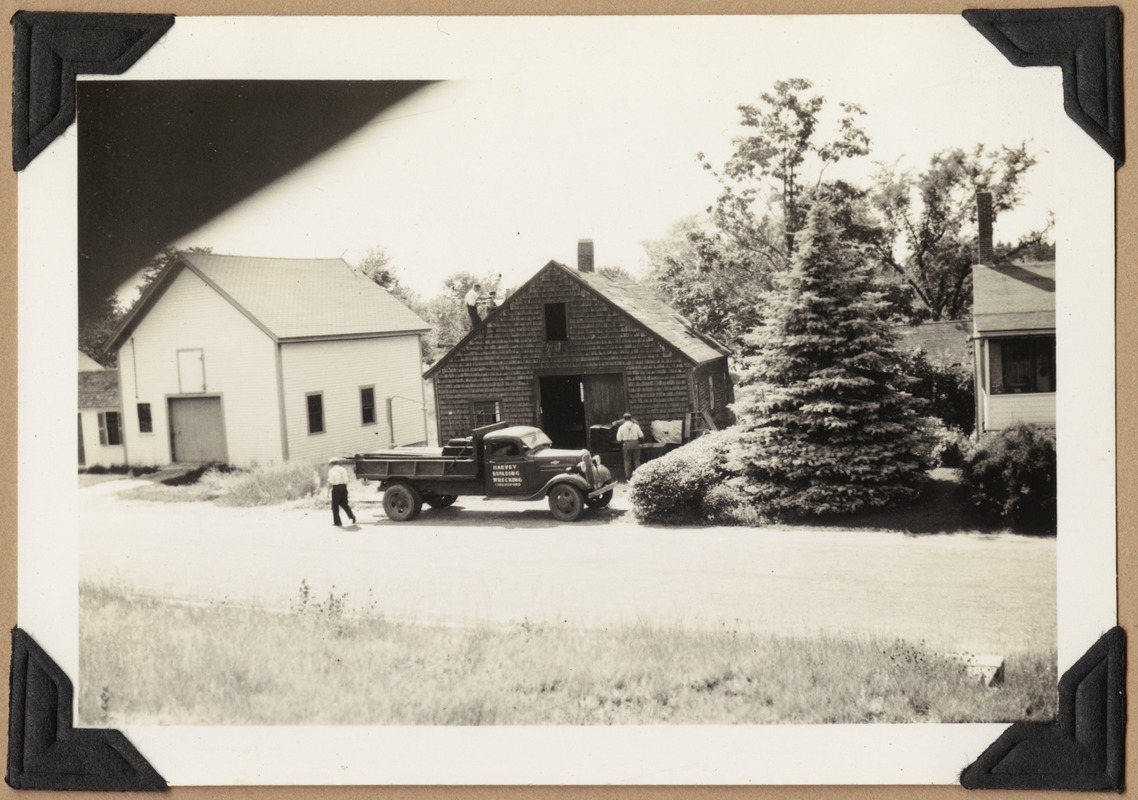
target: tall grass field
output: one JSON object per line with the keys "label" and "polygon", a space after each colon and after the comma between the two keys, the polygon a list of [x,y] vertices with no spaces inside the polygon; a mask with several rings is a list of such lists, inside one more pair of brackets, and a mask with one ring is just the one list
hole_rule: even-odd
{"label": "tall grass field", "polygon": [[245,469],[233,469],[225,467],[202,467],[175,481],[157,482],[123,491],[120,495],[126,499],[160,502],[194,502],[211,501],[220,506],[243,507],[264,506],[299,500],[309,499],[322,504],[328,499],[321,493],[326,484],[328,464],[313,465],[302,462],[288,462]]}
{"label": "tall grass field", "polygon": [[320,598],[303,583],[288,613],[220,604],[190,605],[131,595],[121,587],[82,585],[80,591],[80,723],[84,725],[161,724],[581,725],[638,724],[894,723],[1048,721],[1056,716],[1056,652],[1009,654],[1004,683],[989,689],[952,659],[915,643],[853,636],[779,637],[722,627],[712,630],[636,625],[598,630],[522,621],[508,627],[450,627],[387,621],[374,606],[349,616],[344,597],[331,592]]}

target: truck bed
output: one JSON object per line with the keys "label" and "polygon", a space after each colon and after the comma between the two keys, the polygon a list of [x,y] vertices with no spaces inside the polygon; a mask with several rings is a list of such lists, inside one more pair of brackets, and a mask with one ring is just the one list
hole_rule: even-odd
{"label": "truck bed", "polygon": [[476,460],[471,457],[458,457],[448,454],[444,455],[444,448],[405,448],[355,455],[355,472],[358,477],[379,480],[401,477],[467,481],[477,478],[478,468]]}

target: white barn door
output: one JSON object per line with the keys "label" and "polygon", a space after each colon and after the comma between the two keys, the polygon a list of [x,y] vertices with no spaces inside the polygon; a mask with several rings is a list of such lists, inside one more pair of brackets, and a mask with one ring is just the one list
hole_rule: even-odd
{"label": "white barn door", "polygon": [[221,401],[221,397],[194,397],[190,398],[170,398],[169,403],[169,419],[172,462],[226,463],[227,455]]}

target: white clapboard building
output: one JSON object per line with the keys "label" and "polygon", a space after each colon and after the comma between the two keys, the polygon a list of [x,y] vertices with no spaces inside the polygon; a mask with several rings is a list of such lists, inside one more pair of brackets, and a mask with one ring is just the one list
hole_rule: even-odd
{"label": "white clapboard building", "polygon": [[979,263],[972,268],[973,294],[973,327],[972,336],[977,408],[977,433],[996,431],[1021,422],[1047,427],[1056,426],[1056,368],[1055,262],[997,263],[993,257],[991,197],[981,192],[977,195],[979,230]]}
{"label": "white clapboard building", "polygon": [[125,459],[131,466],[214,462],[242,466],[290,461],[310,461],[397,445],[424,443],[427,437],[419,339],[429,326],[397,299],[340,259],[285,259],[182,253],[155,279],[107,344],[117,352]]}
{"label": "white clapboard building", "polygon": [[121,409],[117,370],[107,370],[83,352],[79,352],[78,391],[78,463],[81,468],[110,467],[124,465],[125,459],[121,428]]}

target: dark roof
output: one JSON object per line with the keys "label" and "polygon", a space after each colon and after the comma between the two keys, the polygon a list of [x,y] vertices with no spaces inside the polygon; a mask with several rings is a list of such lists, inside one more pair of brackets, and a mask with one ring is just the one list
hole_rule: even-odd
{"label": "dark roof", "polygon": [[1055,262],[1041,262],[990,266],[979,265],[973,266],[973,305],[974,327],[976,333],[1021,330],[1055,330]]}
{"label": "dark roof", "polygon": [[688,320],[664,302],[651,294],[649,290],[639,284],[610,278],[595,272],[587,273],[553,262],[558,267],[583,282],[626,314],[643,325],[698,365],[731,354],[729,349],[711,337],[698,332]]}
{"label": "dark roof", "polygon": [[[636,283],[617,280],[595,273],[584,273],[555,261],[550,261],[491,313],[497,315],[545,273],[551,270],[559,270],[574,279],[617,310],[646,329],[658,339],[696,365],[721,358],[730,354],[731,350],[711,337],[698,332],[687,319]],[[431,377],[456,352],[482,328],[478,325],[424,373],[424,377]]]}
{"label": "dark roof", "polygon": [[353,338],[400,333],[415,333],[428,330],[430,326],[389,293],[339,259],[296,259],[235,256],[200,253],[181,253],[139,301],[107,345],[108,349],[118,346],[152,307],[166,287],[182,269],[190,269],[277,341],[349,337]]}
{"label": "dark roof", "polygon": [[969,360],[970,356],[969,340],[972,332],[971,320],[925,321],[917,325],[897,325],[894,330],[899,334],[899,346],[906,349],[923,349],[933,360],[944,361],[961,362]]}
{"label": "dark roof", "polygon": [[83,409],[117,409],[120,405],[120,397],[118,379],[118,370],[101,369],[100,370],[82,371],[78,372],[78,408]]}

